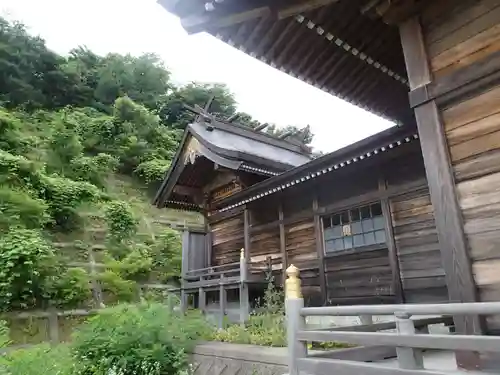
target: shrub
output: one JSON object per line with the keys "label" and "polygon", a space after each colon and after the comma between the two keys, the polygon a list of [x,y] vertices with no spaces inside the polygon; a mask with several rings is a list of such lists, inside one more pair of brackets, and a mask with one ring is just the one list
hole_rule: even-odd
{"label": "shrub", "polygon": [[120,242],[131,237],[137,230],[137,221],[134,216],[130,207],[125,201],[112,201],[107,206],[105,210],[105,217],[108,227],[108,231],[112,241]]}
{"label": "shrub", "polygon": [[252,344],[256,345],[280,347],[286,346],[286,328],[283,301],[284,300],[282,291],[276,289],[271,279],[265,292],[264,297],[262,302],[258,304],[256,311],[243,326],[239,325],[231,325],[226,328],[215,333],[213,339],[219,341],[243,344]]}
{"label": "shrub", "polygon": [[43,292],[44,279],[53,267],[54,251],[50,243],[47,242],[38,231],[16,228],[8,231],[0,236],[0,295],[1,309],[34,307],[41,299]]}
{"label": "shrub", "polygon": [[42,344],[30,348],[17,350],[8,353],[4,358],[2,372],[0,374],[17,375],[70,375],[74,374],[75,365],[68,347],[64,345],[60,345],[53,347],[47,344]]}
{"label": "shrub", "polygon": [[73,351],[76,359],[79,363],[78,374],[83,375],[106,375],[113,371],[117,374],[126,375],[178,375],[181,370],[187,369],[187,358],[185,353],[190,350],[198,339],[208,336],[209,328],[202,316],[194,312],[186,315],[171,310],[160,304],[142,302],[137,305],[126,304],[102,310],[81,327],[73,339]]}
{"label": "shrub", "polygon": [[48,277],[44,287],[44,291],[47,299],[51,301],[51,304],[61,308],[68,308],[80,306],[89,300],[92,296],[90,285],[90,277],[86,270],[82,268],[70,268],[64,269],[61,267],[58,271],[58,273]]}

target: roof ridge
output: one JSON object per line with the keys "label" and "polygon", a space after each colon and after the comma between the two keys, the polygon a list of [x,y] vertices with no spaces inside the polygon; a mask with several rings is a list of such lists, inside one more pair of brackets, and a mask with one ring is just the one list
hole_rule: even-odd
{"label": "roof ridge", "polygon": [[[302,156],[311,156],[312,160],[312,153],[303,149],[305,148],[310,149],[310,147],[304,144],[303,145],[299,145],[269,134],[255,131],[249,126],[238,123],[229,122],[216,118],[212,118],[209,123],[206,118],[201,121],[196,121],[194,122],[207,127],[211,126],[220,130],[226,131],[247,138],[266,144],[284,149]],[[273,143],[265,142],[266,141],[258,138],[261,137],[265,137],[277,143]],[[244,133],[239,132],[236,130],[240,130]]]}

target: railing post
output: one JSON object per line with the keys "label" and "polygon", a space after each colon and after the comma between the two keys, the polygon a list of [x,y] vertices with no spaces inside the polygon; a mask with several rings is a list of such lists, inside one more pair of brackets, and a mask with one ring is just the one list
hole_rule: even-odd
{"label": "railing post", "polygon": [[242,248],[240,254],[240,276],[241,282],[246,282],[247,280],[247,265],[245,257],[244,248]]}
{"label": "railing post", "polygon": [[219,295],[220,293],[219,306],[220,310],[219,311],[219,328],[224,328],[224,321],[226,306],[226,290],[224,284],[224,274],[220,274],[220,278]]}
{"label": "railing post", "polygon": [[[199,289],[199,294],[198,307],[200,311],[205,312],[206,306],[206,293],[202,286],[200,286]],[[202,275],[200,278],[200,282],[202,282],[204,281],[204,277]]]}
{"label": "railing post", "polygon": [[240,324],[244,324],[248,317],[250,312],[248,286],[246,282],[247,280],[247,265],[245,257],[244,249],[242,247],[240,255],[240,292]]}
{"label": "railing post", "polygon": [[285,288],[286,298],[285,302],[287,329],[288,363],[289,370],[288,375],[299,375],[299,370],[297,364],[297,359],[304,358],[307,354],[307,343],[297,340],[297,332],[305,328],[305,318],[300,314],[300,310],[304,307],[304,302],[301,291],[301,283],[299,277],[299,269],[292,265],[285,270],[288,277],[285,283]]}
{"label": "railing post", "polygon": [[180,308],[182,313],[185,313],[187,310],[187,302],[188,304],[187,298],[187,294],[185,288],[184,290],[184,286],[181,286],[180,301]]}
{"label": "railing post", "polygon": [[[397,347],[396,350],[398,361],[399,367],[403,369],[423,369],[423,357],[421,349]],[[414,323],[411,319],[411,315],[406,313],[396,313],[395,316],[396,325],[398,333],[405,335],[415,335],[416,333]]]}
{"label": "railing post", "polygon": [[373,316],[371,315],[360,315],[359,317],[361,325],[372,325],[373,323]]}

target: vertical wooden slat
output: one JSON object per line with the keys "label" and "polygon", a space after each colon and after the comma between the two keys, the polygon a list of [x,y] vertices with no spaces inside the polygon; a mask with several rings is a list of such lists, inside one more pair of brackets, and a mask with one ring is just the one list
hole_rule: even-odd
{"label": "vertical wooden slat", "polygon": [[188,230],[184,230],[182,234],[182,256],[181,271],[181,275],[183,278],[186,274],[189,268],[189,259],[190,237],[190,233]]}
{"label": "vertical wooden slat", "polygon": [[313,199],[312,205],[314,216],[314,225],[316,248],[318,256],[318,263],[321,293],[323,304],[325,304],[327,299],[326,280],[325,272],[324,253],[323,228],[321,224],[321,218],[318,211],[319,207],[317,195]]}
{"label": "vertical wooden slat", "polygon": [[52,345],[56,345],[60,343],[59,330],[59,326],[57,310],[54,308],[50,308],[49,311],[48,319],[49,333],[49,338]]}
{"label": "vertical wooden slat", "polygon": [[250,251],[251,243],[250,234],[251,236],[250,229],[250,213],[248,208],[246,207],[243,212],[244,218],[244,255],[247,266],[250,262]]}
{"label": "vertical wooden slat", "polygon": [[[383,198],[381,201],[382,213],[384,218],[386,235],[387,235],[387,243],[389,255],[389,259],[392,275],[392,287],[398,303],[404,303],[404,296],[401,278],[399,263],[392,222],[390,206],[387,198]],[[379,190],[383,195],[387,187],[386,179],[382,176],[379,180]]]}
{"label": "vertical wooden slat", "polygon": [[[426,172],[439,240],[442,260],[446,275],[449,299],[454,302],[477,302],[476,291],[464,233],[463,221],[456,195],[454,177],[450,162],[449,152],[437,103],[433,100],[415,108],[415,113]],[[415,17],[400,25],[400,33],[410,85],[412,90],[430,82],[432,78],[430,71],[423,33],[419,19]],[[473,334],[482,334],[479,316],[472,317],[455,316],[454,320],[458,333]],[[457,362],[462,367],[473,369],[479,367],[479,356],[475,353],[457,353]]]}
{"label": "vertical wooden slat", "polygon": [[226,310],[226,306],[227,298],[226,291],[224,283],[224,274],[221,274],[220,278],[219,293],[219,328],[223,328],[224,326],[224,321]]}
{"label": "vertical wooden slat", "polygon": [[280,250],[282,257],[282,274],[283,272],[282,278],[283,286],[286,279],[286,269],[288,266],[288,259],[286,249],[286,241],[285,232],[284,217],[283,206],[281,202],[278,209],[279,223],[280,246]]}

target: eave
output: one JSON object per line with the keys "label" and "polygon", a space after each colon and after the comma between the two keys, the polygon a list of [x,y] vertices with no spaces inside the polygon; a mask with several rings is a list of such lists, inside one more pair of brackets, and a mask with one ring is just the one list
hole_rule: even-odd
{"label": "eave", "polygon": [[183,1],[159,1],[167,9],[179,16],[184,27],[190,33],[205,31],[250,55],[292,76],[375,114],[400,124],[414,124],[414,117],[408,103],[408,85],[398,28],[392,24],[409,16],[422,7],[426,0],[321,0],[274,2],[263,0],[244,1],[228,0],[214,2],[201,0]]}
{"label": "eave", "polygon": [[245,189],[238,193],[219,202],[217,207],[219,212],[225,212],[256,201],[270,195],[276,194],[300,184],[310,182],[318,177],[360,164],[368,160],[418,140],[416,129],[409,127],[394,127],[379,133],[343,148],[314,160],[306,164],[293,169]]}

